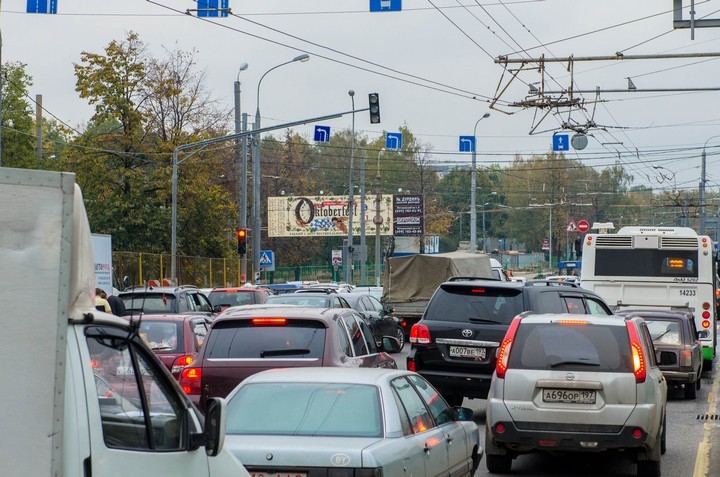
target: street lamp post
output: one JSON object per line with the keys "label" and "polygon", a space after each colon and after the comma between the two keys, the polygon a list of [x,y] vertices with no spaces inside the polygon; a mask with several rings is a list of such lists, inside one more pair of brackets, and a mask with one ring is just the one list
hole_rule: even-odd
{"label": "street lamp post", "polygon": [[706,173],[706,147],[708,142],[712,139],[720,137],[719,135],[709,137],[703,146],[702,152],[701,171],[701,179],[699,185],[700,218],[700,225],[699,229],[701,235],[705,235],[705,195]]}
{"label": "street lamp post", "polygon": [[[253,241],[253,261],[254,271],[258,272],[260,268],[261,225],[260,183],[261,169],[261,157],[260,153],[261,141],[260,134],[255,134],[253,140],[253,190],[254,212],[254,220],[252,237]],[[275,66],[266,71],[261,77],[258,82],[256,99],[257,103],[254,129],[257,130],[261,128],[260,111],[260,88],[262,81],[267,74],[276,69],[291,63],[308,61],[310,57],[308,54],[302,54],[290,60]]]}
{"label": "street lamp post", "polygon": [[355,116],[354,91],[350,90],[348,93],[351,99],[353,112],[352,116],[351,147],[351,153],[349,173],[349,187],[348,210],[348,241],[347,256],[346,281],[348,284],[352,284],[353,271],[353,236],[354,194],[354,160],[355,138]]}
{"label": "street lamp post", "polygon": [[381,193],[380,158],[385,149],[383,147],[378,154],[377,163],[376,186],[376,213],[373,221],[375,225],[375,267],[374,274],[376,286],[380,286],[381,251],[380,234],[380,228],[383,221],[380,211],[381,202],[382,198]]}
{"label": "street lamp post", "polygon": [[497,195],[496,191],[491,192],[483,195],[483,201],[482,199],[483,204],[482,213],[482,241],[483,239],[482,247],[484,254],[486,251],[486,238],[485,215],[486,197],[491,196]]}
{"label": "street lamp post", "polygon": [[[247,224],[247,141],[244,136],[240,139],[236,140],[236,167],[239,223],[239,228],[246,228]],[[241,114],[241,92],[240,73],[248,68],[248,63],[241,63],[238,71],[237,78],[234,84],[235,116],[235,133],[239,133],[244,132],[247,126],[247,115]],[[247,277],[247,255],[241,256],[241,276]]]}
{"label": "street lamp post", "polygon": [[473,143],[472,158],[471,181],[471,191],[470,232],[470,252],[475,253],[477,249],[477,222],[476,199],[477,176],[476,165],[476,133],[479,122],[486,118],[490,117],[490,113],[485,113],[475,124],[473,135],[474,142]]}

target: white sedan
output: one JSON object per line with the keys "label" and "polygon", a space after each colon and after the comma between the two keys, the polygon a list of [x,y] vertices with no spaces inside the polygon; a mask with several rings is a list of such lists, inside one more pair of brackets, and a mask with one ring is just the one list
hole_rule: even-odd
{"label": "white sedan", "polygon": [[276,369],[255,374],[245,380],[228,396],[227,429],[225,445],[243,464],[253,477],[306,477],[325,476],[330,477],[435,476],[439,475],[472,476],[482,457],[478,429],[471,410],[459,407],[451,408],[430,384],[416,373],[402,370],[375,368],[318,368]]}

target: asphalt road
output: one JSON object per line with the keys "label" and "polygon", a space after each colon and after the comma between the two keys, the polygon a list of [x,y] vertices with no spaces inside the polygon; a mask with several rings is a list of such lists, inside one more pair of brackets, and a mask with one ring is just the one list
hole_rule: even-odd
{"label": "asphalt road", "polygon": [[[668,397],[667,417],[668,421],[667,442],[667,452],[662,459],[662,472],[664,476],[681,477],[696,477],[712,475],[707,466],[720,462],[720,449],[714,448],[709,459],[708,444],[712,436],[716,443],[720,442],[720,419],[713,419],[720,411],[714,404],[720,400],[720,370],[716,364],[715,371],[702,373],[702,387],[695,400],[684,400],[682,389],[670,389]],[[543,454],[523,455],[514,460],[511,475],[545,477],[580,476],[587,477],[596,476],[631,477],[636,475],[636,465],[631,459],[613,455],[586,453],[572,454]],[[480,429],[480,443],[484,443],[485,421],[485,400],[477,400],[465,399],[463,406],[473,409],[476,422]],[[406,357],[410,348],[409,342],[401,352],[395,355],[399,368],[406,369]],[[497,475],[488,473],[484,459],[474,477]],[[710,414],[711,419],[704,418]]]}

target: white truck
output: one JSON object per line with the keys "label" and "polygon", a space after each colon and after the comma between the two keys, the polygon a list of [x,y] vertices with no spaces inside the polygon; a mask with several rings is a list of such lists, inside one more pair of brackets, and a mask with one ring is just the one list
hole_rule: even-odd
{"label": "white truck", "polygon": [[0,294],[2,300],[0,362],[4,363],[0,424],[4,436],[0,450],[3,477],[117,477],[122,476],[241,477],[249,475],[240,462],[223,448],[225,422],[223,399],[214,400],[203,420],[163,365],[154,357],[138,334],[139,316],[128,320],[97,311],[94,306],[95,283],[90,232],[81,194],[73,174],[0,168]]}

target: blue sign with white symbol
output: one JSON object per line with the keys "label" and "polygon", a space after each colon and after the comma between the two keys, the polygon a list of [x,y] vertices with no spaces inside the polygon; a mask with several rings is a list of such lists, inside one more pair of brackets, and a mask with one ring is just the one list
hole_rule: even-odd
{"label": "blue sign with white symbol", "polygon": [[57,0],[27,0],[27,7],[26,12],[28,13],[57,14]]}
{"label": "blue sign with white symbol", "polygon": [[197,0],[197,7],[198,11],[196,16],[200,17],[227,17],[229,8],[229,0]]}
{"label": "blue sign with white symbol", "polygon": [[475,136],[459,136],[459,152],[475,152]]}
{"label": "blue sign with white symbol", "polygon": [[402,10],[402,0],[370,0],[370,12],[400,11]]}
{"label": "blue sign with white symbol", "polygon": [[386,149],[402,149],[402,133],[396,133],[386,132]]}
{"label": "blue sign with white symbol", "polygon": [[569,150],[570,141],[569,140],[569,135],[565,134],[557,134],[553,136],[553,151],[565,151]]}
{"label": "blue sign with white symbol", "polygon": [[330,138],[330,126],[315,126],[314,135],[314,142],[329,142]]}
{"label": "blue sign with white symbol", "polygon": [[260,250],[260,258],[259,263],[262,268],[266,271],[274,271],[275,267],[274,252],[270,250]]}

